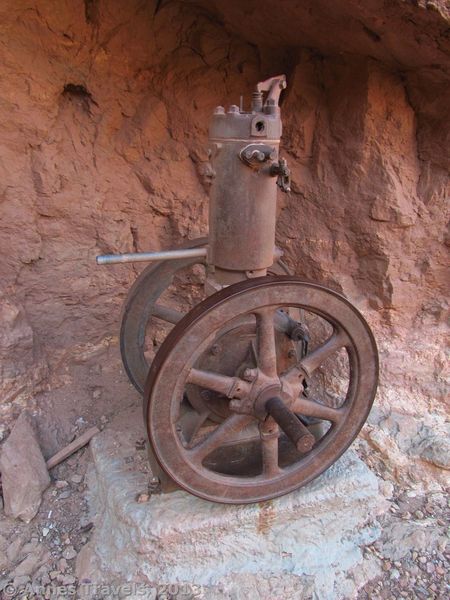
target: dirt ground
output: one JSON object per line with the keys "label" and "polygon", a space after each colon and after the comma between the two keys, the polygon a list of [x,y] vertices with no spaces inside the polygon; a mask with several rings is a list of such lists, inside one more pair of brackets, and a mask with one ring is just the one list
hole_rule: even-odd
{"label": "dirt ground", "polygon": [[[379,519],[383,534],[376,542],[364,549],[364,553],[372,554],[380,568],[380,575],[365,584],[359,591],[358,600],[403,598],[444,599],[449,593],[450,554],[447,545],[450,520],[449,491],[438,486],[425,492],[406,484],[399,485],[386,466],[386,456],[370,447],[362,436],[353,446],[379,478],[382,493],[391,502],[389,511]],[[85,474],[91,458],[89,448],[85,447],[51,471],[52,483],[46,491],[38,514],[29,525],[7,518],[2,511],[0,515],[0,584],[4,598],[57,598],[57,588],[75,591],[78,584],[75,568],[77,555],[93,533],[93,524],[88,510]],[[113,341],[110,346],[95,350],[68,374],[64,384],[55,392],[44,394],[39,398],[40,411],[35,411],[34,418],[37,424],[51,411],[54,423],[53,438],[47,441],[46,455],[52,455],[58,448],[59,439],[65,439],[77,436],[93,424],[105,428],[116,414],[140,404],[141,398],[127,380],[120,363],[117,345]],[[38,589],[34,595],[31,588]]]}

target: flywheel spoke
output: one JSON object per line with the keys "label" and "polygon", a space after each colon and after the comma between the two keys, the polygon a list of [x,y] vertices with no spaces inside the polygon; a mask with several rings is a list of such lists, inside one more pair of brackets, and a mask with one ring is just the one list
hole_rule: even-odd
{"label": "flywheel spoke", "polygon": [[188,450],[190,458],[196,461],[201,461],[214,450],[220,447],[226,443],[232,442],[234,435],[238,433],[254,419],[250,415],[233,414],[224,421],[211,433],[204,439]]}
{"label": "flywheel spoke", "polygon": [[270,307],[259,310],[256,314],[257,324],[257,342],[258,364],[259,369],[268,377],[277,377],[276,344],[275,338],[274,319],[275,309]]}
{"label": "flywheel spoke", "polygon": [[346,412],[345,408],[335,408],[329,407],[320,403],[303,397],[297,398],[291,406],[292,412],[305,416],[326,420],[336,424],[340,423],[344,417]]}
{"label": "flywheel spoke", "polygon": [[175,324],[182,319],[185,315],[185,313],[176,310],[169,307],[164,306],[158,303],[153,306],[152,315],[157,318],[170,323]]}
{"label": "flywheel spoke", "polygon": [[263,470],[263,474],[268,477],[276,475],[280,472],[280,469],[278,461],[278,436],[266,437],[261,437],[262,456]]}
{"label": "flywheel spoke", "polygon": [[240,398],[249,393],[250,385],[246,382],[236,377],[231,377],[213,372],[193,368],[190,371],[187,379],[187,383],[195,384],[199,386],[219,393],[231,398]]}
{"label": "flywheel spoke", "polygon": [[[356,437],[368,415],[376,390],[378,362],[375,341],[364,319],[350,303],[334,291],[290,277],[269,277],[234,283],[208,298],[183,319],[184,327],[175,326],[159,350],[158,358],[149,372],[147,383],[146,421],[153,453],[166,474],[182,488],[202,498],[229,504],[262,502],[292,491],[312,480],[332,465]],[[309,326],[311,352],[303,356],[297,355],[296,336],[290,328],[279,323],[279,306],[284,307],[290,319],[298,318]]]}
{"label": "flywheel spoke", "polygon": [[349,339],[343,330],[339,329],[323,344],[314,350],[304,358],[300,362],[297,367],[304,371],[309,376],[322,364],[330,357],[340,349],[349,343]]}

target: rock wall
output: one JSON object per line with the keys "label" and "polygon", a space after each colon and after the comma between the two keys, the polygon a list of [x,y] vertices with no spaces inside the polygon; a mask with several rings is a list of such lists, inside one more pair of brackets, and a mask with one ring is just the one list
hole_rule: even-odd
{"label": "rock wall", "polygon": [[1,252],[0,405],[4,428],[23,406],[40,400],[39,392],[65,386],[71,377],[71,366],[102,348],[116,345],[121,303],[138,270],[132,267],[96,267],[96,254],[166,248],[207,231],[207,160],[205,145],[209,115],[217,104],[235,103],[241,94],[249,94],[255,82],[279,72],[286,72],[289,86],[282,105],[285,128],[283,144],[293,175],[292,194],[279,197],[278,242],[295,273],[339,289],[361,308],[375,330],[381,353],[383,379],[378,402],[418,416],[428,410],[444,413],[446,280],[448,194],[450,75],[449,14],[443,1],[302,2],[298,3],[191,1],[115,0],[4,0],[0,7],[2,85],[0,89],[0,122],[2,126],[0,169]]}

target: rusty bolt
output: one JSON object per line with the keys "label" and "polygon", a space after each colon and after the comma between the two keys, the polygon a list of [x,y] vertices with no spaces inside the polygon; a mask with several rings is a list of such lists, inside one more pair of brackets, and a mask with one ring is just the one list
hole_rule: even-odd
{"label": "rusty bolt", "polygon": [[231,400],[229,404],[229,408],[234,411],[239,412],[239,410],[241,406],[241,402],[238,400]]}
{"label": "rusty bolt", "polygon": [[257,376],[257,369],[254,369],[246,368],[243,373],[243,379],[246,381],[251,382],[255,380]]}

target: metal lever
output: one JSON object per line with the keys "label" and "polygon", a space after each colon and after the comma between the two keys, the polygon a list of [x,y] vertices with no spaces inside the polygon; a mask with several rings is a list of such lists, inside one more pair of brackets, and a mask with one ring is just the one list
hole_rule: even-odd
{"label": "metal lever", "polygon": [[301,422],[297,417],[283,402],[279,397],[273,397],[268,400],[265,405],[266,410],[277,423],[294,445],[299,452],[305,453],[311,450],[315,442],[315,437]]}
{"label": "metal lever", "polygon": [[278,162],[273,164],[270,169],[270,174],[273,176],[277,176],[277,185],[283,192],[287,193],[291,191],[290,182],[290,170],[288,167],[287,162],[285,158],[280,158]]}
{"label": "metal lever", "polygon": [[287,87],[285,75],[279,75],[258,83],[256,87],[256,92],[258,93],[267,92],[266,102],[273,105],[278,106],[279,98],[282,90],[283,90]]}

